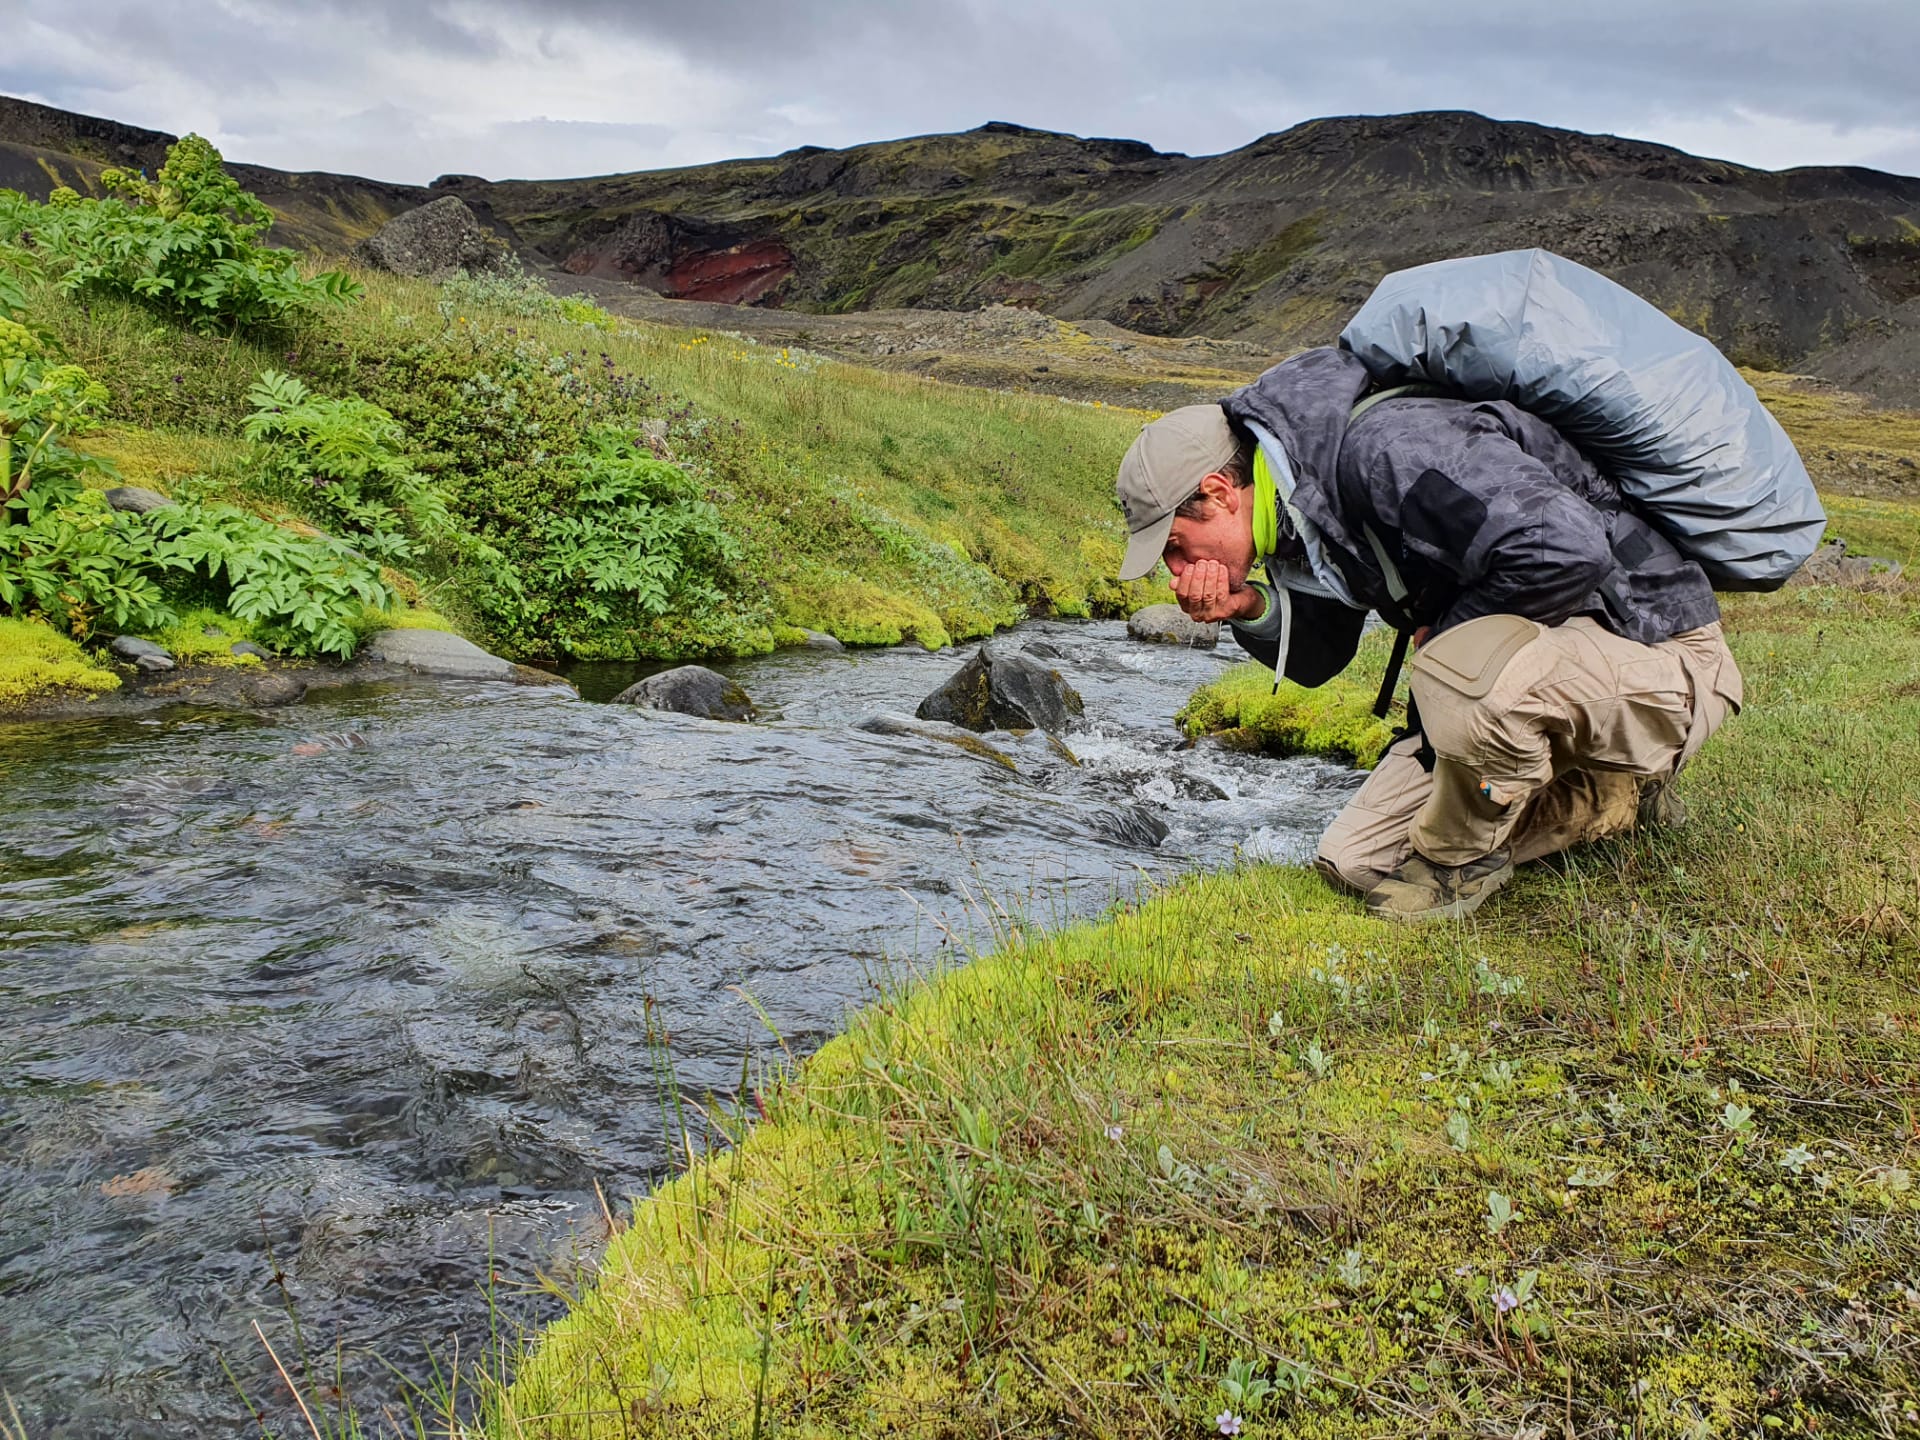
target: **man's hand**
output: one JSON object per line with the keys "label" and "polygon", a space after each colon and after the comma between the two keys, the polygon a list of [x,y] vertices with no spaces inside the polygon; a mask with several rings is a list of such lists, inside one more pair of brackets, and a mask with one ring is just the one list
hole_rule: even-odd
{"label": "man's hand", "polygon": [[1207,623],[1251,618],[1262,611],[1264,602],[1259,592],[1243,582],[1231,581],[1226,566],[1217,560],[1202,559],[1191,562],[1171,584],[1177,602],[1188,617],[1196,622]]}

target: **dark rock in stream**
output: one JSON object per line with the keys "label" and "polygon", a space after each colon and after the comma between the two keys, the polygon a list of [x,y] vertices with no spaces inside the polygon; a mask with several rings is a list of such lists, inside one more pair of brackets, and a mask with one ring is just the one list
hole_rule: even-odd
{"label": "dark rock in stream", "polygon": [[1072,719],[1084,712],[1083,700],[1058,673],[1023,655],[1007,653],[985,644],[958,672],[922,702],[915,712],[919,719],[949,722],[973,731],[1041,729],[1053,734],[1066,729]]}
{"label": "dark rock in stream", "polygon": [[803,630],[804,640],[800,648],[836,653],[844,652],[845,648],[844,644],[834,636],[814,630]]}
{"label": "dark rock in stream", "polygon": [[1173,644],[1210,650],[1219,644],[1220,623],[1201,623],[1190,619],[1178,605],[1166,603],[1148,606],[1134,613],[1128,621],[1128,634],[1130,638],[1151,643]]}
{"label": "dark rock in stream", "polygon": [[304,696],[308,687],[307,679],[285,671],[274,671],[249,677],[241,684],[241,694],[251,704],[262,707],[274,707],[298,703]]}
{"label": "dark rock in stream", "polygon": [[1097,812],[1089,818],[1092,828],[1106,838],[1126,846],[1145,849],[1157,848],[1170,834],[1170,826],[1145,805],[1134,804],[1116,809]]}
{"label": "dark rock in stream", "polygon": [[175,669],[175,661],[168,651],[153,642],[133,636],[118,636],[111,643],[109,649],[115,656],[130,661],[143,671],[162,671]]}
{"label": "dark rock in stream", "polygon": [[740,722],[752,720],[756,712],[752,701],[739,685],[726,677],[702,666],[682,666],[647,678],[619,693],[611,703],[641,706],[714,720]]}

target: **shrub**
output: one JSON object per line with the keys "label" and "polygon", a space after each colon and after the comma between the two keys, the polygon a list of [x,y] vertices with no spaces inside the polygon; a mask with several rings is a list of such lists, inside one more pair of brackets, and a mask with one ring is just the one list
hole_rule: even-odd
{"label": "shrub", "polygon": [[60,443],[107,403],[107,391],[80,366],[52,364],[38,353],[35,338],[19,323],[0,318],[0,608],[19,614],[39,613],[76,636],[86,636],[103,622],[116,630],[157,630],[175,621],[169,592],[183,593],[260,623],[283,647],[298,653],[352,653],[354,625],[367,605],[383,609],[395,598],[371,559],[326,536],[302,537],[232,506],[186,501],[140,516],[114,510],[83,481],[88,473],[111,473],[111,468]]}
{"label": "shrub", "polygon": [[718,509],[684,470],[651,456],[630,433],[607,425],[589,429],[578,450],[555,465],[556,487],[568,495],[567,503],[535,512],[509,543],[517,561],[522,593],[489,595],[487,617],[525,650],[558,649],[578,656],[651,650],[642,636],[670,612],[695,617],[728,613],[729,567],[740,558],[739,545],[725,529]]}
{"label": "shrub", "polygon": [[411,551],[406,531],[430,539],[444,535],[449,525],[445,503],[405,458],[405,435],[396,420],[381,407],[359,398],[331,399],[313,395],[301,381],[271,370],[262,373],[248,397],[254,408],[242,433],[257,445],[261,477],[302,508],[355,533],[360,548],[385,560],[405,559]]}
{"label": "shrub", "polygon": [[743,594],[735,569],[743,554],[709,485],[710,466],[696,453],[677,465],[657,458],[638,436],[653,393],[615,370],[609,359],[556,351],[509,327],[454,323],[441,336],[340,356],[327,382],[375,400],[399,421],[413,445],[409,460],[439,490],[469,551],[448,568],[454,597],[508,653],[604,658],[753,652],[771,647],[764,604]]}
{"label": "shrub", "polygon": [[38,354],[35,339],[18,322],[0,318],[0,607],[15,613],[39,612],[76,635],[86,635],[101,616],[117,626],[153,624],[168,614],[161,593],[142,567],[145,543],[136,519],[111,510],[99,494],[85,489],[82,476],[106,467],[62,444],[62,437],[85,428],[91,415],[107,403],[107,391],[80,366],[53,364]]}
{"label": "shrub", "polygon": [[600,330],[611,330],[615,323],[612,316],[585,295],[555,296],[538,277],[526,273],[518,257],[510,253],[496,271],[475,275],[461,270],[442,284],[439,309],[450,321],[475,310],[526,318],[555,319]]}
{"label": "shrub", "polygon": [[256,243],[272,223],[272,213],[225,172],[219,151],[200,136],[188,135],[172,146],[156,180],[120,169],[102,171],[101,181],[112,197],[88,200],[63,187],[43,206],[12,193],[0,210],[0,243],[23,239],[55,261],[60,285],[69,292],[98,291],[138,298],[159,311],[203,329],[254,329],[280,325],[318,307],[342,305],[362,294],[360,286],[340,271],[302,277],[294,252]]}

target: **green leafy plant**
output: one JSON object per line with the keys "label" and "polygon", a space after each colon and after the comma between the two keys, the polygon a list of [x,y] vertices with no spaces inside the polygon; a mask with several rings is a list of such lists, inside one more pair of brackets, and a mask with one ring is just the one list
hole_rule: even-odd
{"label": "green leafy plant", "polygon": [[1218,1383],[1231,1409],[1248,1414],[1257,1414],[1274,1388],[1273,1383],[1260,1373],[1260,1366],[1255,1362],[1237,1357],[1229,1361],[1226,1374]]}
{"label": "green leafy plant", "polygon": [[256,624],[256,632],[272,646],[292,654],[350,656],[357,642],[357,625],[366,609],[386,610],[398,601],[376,564],[343,542],[327,536],[303,536],[228,504],[186,501],[151,512],[145,519],[157,540],[156,559],[169,568],[190,572],[196,599]]}
{"label": "green leafy plant", "polygon": [[0,318],[0,607],[15,613],[39,612],[70,633],[85,636],[101,618],[116,626],[162,623],[169,613],[159,589],[144,567],[151,551],[136,519],[112,510],[99,493],[85,488],[83,475],[105,467],[62,444],[64,437],[83,430],[107,400],[107,391],[80,366],[53,364],[39,354],[34,336],[14,320]]}
{"label": "green leafy plant", "polygon": [[398,422],[385,409],[360,398],[332,399],[315,395],[298,379],[272,370],[263,372],[247,397],[254,408],[242,431],[259,448],[261,476],[300,506],[354,532],[361,549],[386,560],[404,559],[412,552],[407,532],[428,539],[444,536],[450,526],[445,501],[413,467],[404,453],[405,436]]}
{"label": "green leafy plant", "polygon": [[272,223],[272,213],[226,173],[219,151],[201,136],[189,135],[172,145],[156,179],[122,169],[103,170],[100,180],[111,196],[92,200],[63,188],[40,206],[15,195],[0,209],[1,241],[12,244],[23,239],[57,263],[59,283],[68,292],[98,290],[136,297],[165,313],[204,329],[247,329],[279,325],[317,307],[342,305],[362,295],[362,288],[341,271],[302,276],[294,252],[257,243]]}
{"label": "green leafy plant", "polygon": [[595,427],[562,466],[572,502],[537,515],[525,529],[520,572],[525,594],[516,601],[515,623],[538,625],[563,646],[578,651],[605,627],[629,626],[674,612],[724,609],[729,567],[740,558],[739,545],[723,526],[720,513],[683,469],[655,458],[630,435],[612,427]]}

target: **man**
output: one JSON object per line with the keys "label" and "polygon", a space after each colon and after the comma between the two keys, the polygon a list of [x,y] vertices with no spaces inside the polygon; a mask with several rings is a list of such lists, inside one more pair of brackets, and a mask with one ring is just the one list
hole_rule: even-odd
{"label": "man", "polygon": [[1331,882],[1364,894],[1371,913],[1402,922],[1468,915],[1510,878],[1516,864],[1681,811],[1665,784],[1742,700],[1741,678],[1721,634],[1717,602],[1704,572],[1623,501],[1617,486],[1548,424],[1509,404],[1392,393],[1364,404],[1369,374],[1351,353],[1326,347],[1292,357],[1218,404],[1177,409],[1146,427],[1122,461],[1117,488],[1132,534],[1120,578],[1141,578],[1164,558],[1178,603],[1195,621],[1229,621],[1242,648],[1297,684],[1319,686],[1351,662],[1370,609],[1412,635],[1416,648],[1409,683],[1419,730],[1395,743],[1320,841],[1315,865]]}

